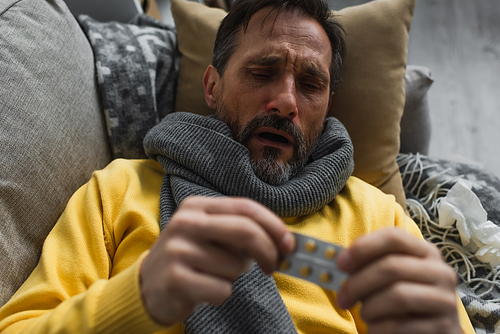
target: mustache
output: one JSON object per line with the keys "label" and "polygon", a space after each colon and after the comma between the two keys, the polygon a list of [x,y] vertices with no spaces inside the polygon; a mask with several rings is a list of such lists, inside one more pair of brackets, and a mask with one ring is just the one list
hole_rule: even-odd
{"label": "mustache", "polygon": [[293,144],[295,150],[303,150],[305,146],[305,140],[302,132],[300,128],[294,123],[290,119],[282,117],[276,114],[269,115],[258,116],[251,120],[242,130],[235,139],[242,144],[245,145],[250,141],[256,129],[263,127],[271,127],[283,132],[289,135],[294,139]]}

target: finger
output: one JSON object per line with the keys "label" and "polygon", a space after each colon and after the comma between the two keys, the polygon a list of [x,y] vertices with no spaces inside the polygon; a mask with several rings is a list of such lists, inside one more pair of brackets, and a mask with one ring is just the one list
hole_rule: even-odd
{"label": "finger", "polygon": [[454,290],[456,283],[456,276],[453,270],[446,265],[443,261],[432,259],[425,259],[399,254],[391,254],[370,263],[366,266],[356,272],[345,281],[339,292],[340,307],[350,308],[359,300],[363,300],[368,296],[375,293],[379,290],[387,288],[390,285],[399,281],[410,281],[422,284],[428,284],[437,286],[441,289],[445,288],[449,290]]}
{"label": "finger", "polygon": [[173,305],[169,305],[167,309],[171,307],[178,308],[170,311],[181,313],[186,317],[194,311],[197,305],[204,304],[220,305],[229,298],[232,292],[232,283],[227,280],[208,275],[194,271],[187,267],[179,265],[172,268],[169,274],[169,284],[166,291],[165,298],[172,300],[182,301],[182,303],[177,303]]}
{"label": "finger", "polygon": [[443,291],[443,289],[433,286],[404,282],[399,282],[373,295],[362,301],[363,303],[360,314],[364,321],[368,323],[377,322],[387,318],[397,318],[413,316],[420,316],[457,315],[457,305],[456,294],[452,291]]}
{"label": "finger", "polygon": [[[141,284],[142,296],[151,296],[144,299],[147,308],[152,317],[158,322],[167,326],[185,320],[195,309],[197,305],[208,303],[215,305],[220,305],[231,295],[232,289],[232,283],[225,279],[201,273],[181,264],[178,263],[168,266],[168,270],[164,270],[156,275],[157,279],[149,284]],[[145,276],[141,276],[143,282]]]}
{"label": "finger", "polygon": [[195,305],[206,303],[214,305],[219,305],[229,298],[232,292],[232,282],[221,278],[194,271],[187,267],[178,266],[178,271],[185,270],[182,274],[185,287],[189,287],[184,290],[188,296],[188,299]]}
{"label": "finger", "polygon": [[200,244],[208,241],[217,243],[233,249],[238,249],[240,254],[243,253],[256,260],[261,267],[263,271],[269,274],[276,270],[279,256],[279,251],[276,245],[270,236],[260,225],[255,223],[252,219],[245,216],[231,215],[226,214],[222,215],[208,215],[202,212],[184,211],[177,212],[176,217],[172,219],[168,227],[172,235],[180,234],[183,235],[189,235],[189,239],[197,240]]}
{"label": "finger", "polygon": [[247,256],[245,256],[235,250],[229,249],[221,245],[217,245],[209,243],[198,244],[194,244],[181,239],[173,239],[169,244],[169,255],[173,261],[178,261],[199,271],[211,275],[220,277],[232,282],[238,278],[243,272],[247,271],[251,268],[252,260]]}
{"label": "finger", "polygon": [[208,239],[230,248],[239,250],[239,255],[244,254],[256,260],[263,271],[269,274],[276,270],[278,263],[279,255],[279,251],[276,244],[264,230],[250,219],[243,216],[215,215],[211,215],[209,219],[210,228],[204,233],[204,238]]}
{"label": "finger", "polygon": [[419,334],[423,333],[430,334],[450,334],[463,333],[459,325],[458,318],[450,317],[408,317],[410,318],[387,319],[374,323],[368,324],[369,332],[371,334],[397,334],[401,333],[408,334]]}
{"label": "finger", "polygon": [[402,253],[419,257],[430,256],[435,256],[431,246],[426,242],[402,230],[395,228],[385,228],[364,236],[358,239],[348,248],[343,251],[339,256],[337,263],[340,269],[351,274],[369,262],[389,253]]}
{"label": "finger", "polygon": [[202,197],[191,197],[182,203],[189,206],[193,205],[203,209],[207,214],[229,214],[246,216],[252,219],[260,225],[271,237],[278,246],[281,253],[286,254],[293,252],[295,245],[294,239],[292,233],[287,228],[283,220],[263,205],[253,200],[247,198],[227,197],[218,198]]}

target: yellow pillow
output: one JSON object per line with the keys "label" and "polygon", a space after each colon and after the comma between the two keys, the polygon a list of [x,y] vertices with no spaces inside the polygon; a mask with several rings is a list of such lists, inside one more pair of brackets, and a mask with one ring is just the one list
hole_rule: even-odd
{"label": "yellow pillow", "polygon": [[[338,118],[347,128],[354,144],[355,154],[355,169],[353,174],[387,193],[395,195],[398,202],[405,208],[405,197],[399,172],[395,159],[399,151],[400,144],[399,140],[400,124],[405,102],[404,79],[407,55],[408,34],[416,0],[379,0],[333,12],[338,21],[344,25],[347,49],[341,81],[336,90],[332,107],[328,115]],[[207,7],[198,3],[182,0],[172,0],[172,12],[177,28],[179,49],[182,54],[177,90],[175,111],[188,111],[206,115],[214,112],[205,103],[202,78],[207,66],[211,63],[214,42],[218,26],[226,14],[223,10]]]}

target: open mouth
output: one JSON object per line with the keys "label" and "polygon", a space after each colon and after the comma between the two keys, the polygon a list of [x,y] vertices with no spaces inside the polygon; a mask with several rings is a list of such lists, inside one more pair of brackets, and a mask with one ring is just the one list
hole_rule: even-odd
{"label": "open mouth", "polygon": [[288,139],[283,136],[269,132],[263,132],[257,135],[260,136],[258,137],[265,139],[281,143],[285,144],[289,144],[290,143]]}

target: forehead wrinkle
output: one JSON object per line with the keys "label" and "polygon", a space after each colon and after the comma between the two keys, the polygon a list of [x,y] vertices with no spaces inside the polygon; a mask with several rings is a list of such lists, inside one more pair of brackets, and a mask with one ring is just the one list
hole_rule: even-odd
{"label": "forehead wrinkle", "polygon": [[[311,26],[296,25],[290,22],[290,20],[286,20],[282,17],[288,13],[286,12],[282,12],[278,15],[276,14],[272,23],[266,24],[268,17],[273,11],[272,11],[267,14],[260,27],[260,33],[267,35],[265,39],[278,39],[278,41],[290,36],[292,40],[300,39],[298,40],[303,44],[297,43],[293,43],[307,46],[312,42],[314,42],[315,46],[324,50],[325,46],[318,35],[319,31],[312,34],[310,30]],[[297,11],[295,11],[290,13],[297,19],[301,18],[315,22],[313,19]],[[315,30],[319,27],[315,26]],[[288,41],[292,43],[294,42]]]}
{"label": "forehead wrinkle", "polygon": [[[287,43],[283,48],[284,53],[286,53],[285,59],[285,64],[291,63],[295,69],[300,65],[301,70],[307,73],[313,77],[317,77],[324,81],[328,81],[329,75],[327,76],[318,64],[319,59],[305,55],[295,50],[291,50],[287,46],[294,43]],[[309,48],[312,52],[316,54],[321,54],[317,51]]]}
{"label": "forehead wrinkle", "polygon": [[[331,49],[322,37],[322,33],[316,25],[298,23],[294,25],[295,20],[290,20],[289,13],[283,12],[278,15],[273,10],[267,11],[263,10],[252,18],[248,25],[249,30],[242,31],[243,35],[248,35],[260,36],[262,43],[255,51],[248,53],[246,59],[242,61],[248,65],[265,66],[274,66],[279,63],[288,64],[293,67],[294,72],[300,66],[301,71],[313,77],[318,78],[326,83],[330,80],[329,64],[331,60]],[[308,16],[304,17],[302,13],[292,12],[292,18],[311,20]],[[323,60],[327,60],[327,63],[323,64]],[[312,25],[315,28],[311,30]]]}
{"label": "forehead wrinkle", "polygon": [[[276,42],[276,44],[282,44],[282,48],[287,52],[287,63],[289,61],[296,67],[297,60],[299,62],[302,54],[302,62],[301,66],[302,70],[310,75],[310,76],[318,78],[325,82],[329,82],[329,69],[328,67],[326,74],[317,63],[323,57],[324,48],[322,42],[317,44],[322,47],[319,49],[315,49],[309,46],[310,44],[311,36],[302,36],[299,41],[296,41],[296,36],[284,33],[277,36],[284,40],[280,42]],[[300,48],[305,48],[310,51],[314,55],[319,55],[319,57],[311,57],[311,55],[304,55],[304,53],[300,51]],[[289,36],[294,38],[285,38]],[[313,39],[317,39],[315,35]],[[301,42],[302,39],[305,42]],[[330,60],[329,56],[328,60]]]}
{"label": "forehead wrinkle", "polygon": [[298,36],[292,32],[283,31],[278,33],[273,33],[273,35],[268,35],[265,39],[266,42],[272,44],[283,44],[283,48],[287,48],[288,45],[294,49],[298,49],[299,47],[303,47],[315,54],[321,55],[331,49],[327,48],[318,36],[314,35],[306,34],[302,36]]}
{"label": "forehead wrinkle", "polygon": [[292,46],[292,49],[298,49],[298,47],[303,47],[307,49],[313,53],[313,54],[322,55],[323,53],[309,46],[309,43],[301,43],[290,41],[284,41],[280,42],[276,42],[278,43],[282,43],[286,44],[282,47],[285,48],[287,48],[289,50],[291,49],[286,47],[288,46]]}
{"label": "forehead wrinkle", "polygon": [[280,63],[287,64],[291,64],[295,70],[300,67],[300,69],[312,77],[318,78],[325,83],[329,81],[329,72],[328,75],[313,61],[307,58],[302,61],[302,64],[297,64],[297,54],[295,58],[292,56],[290,51],[286,50],[286,55],[266,54],[268,53],[250,55],[248,59],[244,63],[248,66],[273,66]]}

